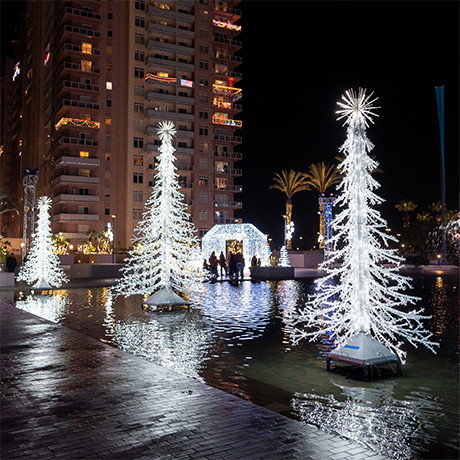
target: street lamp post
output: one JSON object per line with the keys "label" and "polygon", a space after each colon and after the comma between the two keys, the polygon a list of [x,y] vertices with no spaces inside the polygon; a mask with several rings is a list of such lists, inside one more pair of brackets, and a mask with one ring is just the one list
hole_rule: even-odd
{"label": "street lamp post", "polygon": [[112,219],[112,231],[113,235],[112,246],[112,262],[114,263],[116,262],[115,247],[115,221],[116,215],[114,214],[111,215]]}

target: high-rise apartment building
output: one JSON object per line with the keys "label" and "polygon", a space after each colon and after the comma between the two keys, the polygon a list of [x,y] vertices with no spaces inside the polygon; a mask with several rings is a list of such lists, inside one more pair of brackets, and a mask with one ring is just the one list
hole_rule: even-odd
{"label": "high-rise apartment building", "polygon": [[[109,222],[115,222],[115,239],[126,249],[152,190],[160,141],[155,131],[159,121],[172,120],[178,129],[175,141],[178,175],[185,201],[200,236],[215,224],[239,221],[233,213],[243,205],[237,198],[243,187],[234,183],[243,172],[238,168],[241,122],[238,117],[242,92],[238,85],[242,77],[237,68],[242,58],[235,54],[242,46],[236,38],[242,29],[237,23],[242,14],[236,7],[240,0],[223,2],[208,0],[115,0],[81,0],[53,1],[27,1],[27,9],[22,28],[18,60],[7,61],[2,90],[2,132],[3,154],[0,158],[3,189],[10,190],[20,201],[23,196],[22,171],[39,169],[36,196],[47,195],[53,198],[52,228],[54,233],[62,232],[75,245],[87,239],[86,231],[103,231]],[[2,215],[1,227],[14,238],[22,236],[22,216]]]}

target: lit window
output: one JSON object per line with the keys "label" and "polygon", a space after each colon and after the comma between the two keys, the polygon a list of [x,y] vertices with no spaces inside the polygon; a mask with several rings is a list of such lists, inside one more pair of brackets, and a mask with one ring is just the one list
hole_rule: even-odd
{"label": "lit window", "polygon": [[106,89],[108,90],[112,90],[112,82],[106,82]]}
{"label": "lit window", "polygon": [[85,60],[81,60],[81,70],[84,71],[91,72],[92,68],[92,62],[90,61]]}
{"label": "lit window", "polygon": [[90,43],[82,43],[81,50],[82,53],[87,54],[92,54],[92,44]]}
{"label": "lit window", "polygon": [[106,118],[106,125],[111,125],[111,123],[112,119],[110,118]]}
{"label": "lit window", "polygon": [[79,172],[79,176],[88,177],[90,177],[90,170],[88,169],[80,169]]}
{"label": "lit window", "polygon": [[105,197],[110,197],[110,189],[105,189]]}
{"label": "lit window", "polygon": [[105,177],[106,179],[110,179],[111,177],[111,171],[105,171]]}
{"label": "lit window", "polygon": [[80,157],[88,157],[90,156],[89,152],[85,151],[80,151]]}
{"label": "lit window", "polygon": [[110,153],[106,153],[105,155],[106,161],[110,161],[111,159],[111,155]]}
{"label": "lit window", "polygon": [[111,55],[113,54],[113,50],[112,46],[108,46],[107,49],[107,55]]}

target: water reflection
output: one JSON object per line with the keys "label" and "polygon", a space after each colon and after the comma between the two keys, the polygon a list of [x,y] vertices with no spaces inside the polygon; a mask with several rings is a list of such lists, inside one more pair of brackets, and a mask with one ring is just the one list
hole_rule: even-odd
{"label": "water reflection", "polygon": [[412,392],[405,400],[398,400],[393,397],[394,388],[398,383],[392,380],[381,381],[376,383],[370,383],[368,387],[356,386],[345,384],[345,380],[339,381],[340,377],[334,375],[330,381],[342,390],[341,396],[345,399],[337,398],[332,394],[326,395],[306,394],[295,394],[292,400],[292,406],[295,412],[299,414],[302,421],[316,426],[323,431],[344,437],[358,443],[363,444],[385,456],[399,460],[413,459],[416,450],[419,454],[424,450],[424,446],[428,447],[431,441],[435,441],[438,431],[432,421],[443,416],[442,404],[432,399],[429,393],[425,391]]}
{"label": "water reflection", "polygon": [[209,331],[203,328],[202,319],[198,313],[190,314],[183,312],[175,312],[147,318],[129,318],[116,322],[113,327],[115,343],[123,350],[138,355],[176,372],[201,380],[199,373],[213,344],[212,337]]}
{"label": "water reflection", "polygon": [[46,319],[55,323],[59,323],[69,311],[70,300],[68,290],[59,290],[53,291],[41,291],[41,294],[35,294],[23,295],[21,292],[18,299],[16,302],[16,307]]}

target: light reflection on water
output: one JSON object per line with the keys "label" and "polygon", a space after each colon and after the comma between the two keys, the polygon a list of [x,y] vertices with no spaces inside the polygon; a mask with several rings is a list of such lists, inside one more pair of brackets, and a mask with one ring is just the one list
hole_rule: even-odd
{"label": "light reflection on water", "polygon": [[108,288],[56,290],[52,296],[23,296],[15,302],[17,307],[80,331],[178,372],[203,381],[250,400],[265,399],[277,401],[288,395],[286,405],[291,405],[291,416],[330,432],[366,445],[379,453],[401,460],[412,458],[457,458],[459,453],[458,342],[458,280],[437,276],[414,280],[415,290],[412,294],[421,296],[423,305],[433,317],[427,326],[434,332],[442,347],[437,356],[423,349],[408,348],[408,363],[403,368],[403,376],[371,382],[357,382],[325,371],[325,355],[334,346],[327,335],[318,343],[303,342],[297,347],[291,346],[286,328],[290,312],[305,300],[311,284],[293,281],[252,283],[244,282],[236,286],[226,283],[209,284],[202,293],[191,296],[191,309],[186,312],[165,312],[149,316],[140,309],[141,297],[119,298],[114,301]]}

